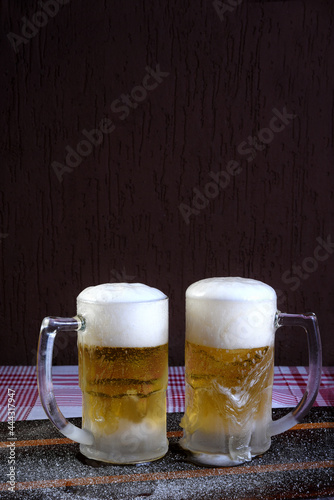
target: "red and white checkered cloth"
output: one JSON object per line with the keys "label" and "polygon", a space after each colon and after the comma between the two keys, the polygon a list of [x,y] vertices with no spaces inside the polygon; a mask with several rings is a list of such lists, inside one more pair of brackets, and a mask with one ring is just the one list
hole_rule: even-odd
{"label": "red and white checkered cloth", "polygon": [[[15,420],[27,420],[44,419],[46,416],[39,400],[36,378],[36,370],[34,366],[0,366],[0,421],[8,421],[8,391],[15,393],[13,405],[15,409]],[[293,407],[297,405],[301,398],[306,387],[308,369],[304,367],[275,367],[273,394],[273,407]],[[80,389],[78,385],[78,366],[54,366],[53,371],[53,381],[55,394],[58,405],[66,418],[81,416],[81,406],[82,398]],[[169,367],[169,380],[167,392],[167,412],[184,412],[184,367]],[[322,371],[321,386],[314,406],[334,406],[334,367],[324,367]]]}

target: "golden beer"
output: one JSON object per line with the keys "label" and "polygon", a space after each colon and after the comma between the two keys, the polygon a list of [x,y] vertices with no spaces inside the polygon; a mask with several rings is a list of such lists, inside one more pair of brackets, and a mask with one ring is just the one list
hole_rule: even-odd
{"label": "golden beer", "polygon": [[149,461],[160,458],[167,452],[168,444],[166,433],[166,396],[168,372],[168,299],[162,292],[142,284],[118,284],[114,283],[91,287],[80,293],[77,302],[78,314],[85,318],[85,329],[78,332],[79,382],[83,398],[83,410],[82,427],[94,436],[94,445],[80,444],[80,451],[89,458],[115,463],[135,463]]}
{"label": "golden beer", "polygon": [[252,454],[262,453],[271,445],[266,436],[259,436],[271,419],[271,408],[273,373],[273,347],[265,346],[260,348],[246,349],[222,349],[198,345],[187,341],[185,353],[186,387],[186,411],[180,425],[185,428],[183,442],[187,449],[199,452],[206,452],[209,448],[211,453],[227,454],[234,458],[250,459]]}
{"label": "golden beer", "polygon": [[270,438],[268,428],[271,421],[271,404],[273,379],[274,331],[274,323],[276,311],[276,296],[274,290],[266,284],[253,280],[238,278],[208,278],[195,283],[188,288],[186,294],[185,401],[185,413],[180,424],[184,430],[180,445],[190,452],[194,460],[202,464],[215,465],[235,465],[250,460],[252,456],[265,452],[270,446]]}
{"label": "golden beer", "polygon": [[125,348],[90,346],[79,344],[79,382],[84,398],[83,423],[84,427],[89,428],[96,435],[109,436],[116,432],[125,421],[135,424],[146,423],[148,427],[160,428],[165,426],[166,399],[165,392],[167,388],[168,370],[167,366],[168,356],[168,345],[142,348]]}

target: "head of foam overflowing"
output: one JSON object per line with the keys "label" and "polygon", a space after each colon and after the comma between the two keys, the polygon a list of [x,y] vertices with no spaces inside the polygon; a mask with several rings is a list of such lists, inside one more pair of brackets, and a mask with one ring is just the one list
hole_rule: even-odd
{"label": "head of foam overflowing", "polygon": [[274,341],[275,319],[277,308],[277,298],[274,289],[268,285],[256,280],[237,277],[216,277],[202,280],[190,285],[186,292],[186,339],[197,344],[226,349],[256,348],[272,345]]}
{"label": "head of foam overflowing", "polygon": [[168,297],[159,290],[140,283],[108,283],[89,287],[82,291],[77,298],[77,314],[81,315],[85,320],[86,327],[84,331],[80,332],[79,341],[88,345],[93,345],[115,347],[153,347],[168,343]]}

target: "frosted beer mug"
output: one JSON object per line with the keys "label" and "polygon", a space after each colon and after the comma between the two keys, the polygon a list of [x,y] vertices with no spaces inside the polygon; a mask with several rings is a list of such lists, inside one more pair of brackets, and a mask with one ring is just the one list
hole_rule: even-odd
{"label": "frosted beer mug", "polygon": [[[77,296],[77,316],[70,318],[49,317],[43,320],[39,339],[37,368],[39,395],[46,414],[63,435],[80,443],[80,452],[88,458],[114,463],[136,463],[155,460],[164,456],[168,448],[166,433],[166,395],[168,372],[168,298],[160,291],[142,284],[114,283],[87,288]],[[78,330],[79,380],[83,401],[82,430],[67,421],[58,408],[54,394],[51,371],[54,338],[59,330]]]}
{"label": "frosted beer mug", "polygon": [[[204,279],[191,285],[186,292],[186,327],[185,372],[186,385],[185,402],[185,413],[180,425],[184,431],[180,444],[189,453],[191,460],[203,465],[226,466],[238,465],[268,450],[271,444],[271,436],[284,432],[300,421],[311,408],[318,392],[321,374],[321,342],[315,314],[288,314],[277,311],[277,298],[274,289],[262,282],[250,279],[228,277]],[[307,388],[298,406],[288,414],[272,422],[272,393],[274,366],[274,344],[275,330],[281,326],[300,326],[307,330],[309,351],[309,371]]]}

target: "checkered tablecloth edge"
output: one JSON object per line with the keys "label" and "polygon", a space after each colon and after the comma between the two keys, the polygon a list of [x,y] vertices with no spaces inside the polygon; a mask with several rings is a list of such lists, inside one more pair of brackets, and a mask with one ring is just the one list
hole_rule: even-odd
{"label": "checkered tablecloth edge", "polygon": [[[0,421],[8,421],[8,391],[14,391],[15,420],[30,420],[47,418],[39,400],[36,377],[36,368],[32,366],[0,366]],[[293,407],[298,404],[306,388],[308,371],[307,367],[288,367],[280,366],[275,367],[273,393],[273,407]],[[78,366],[54,366],[53,371],[53,381],[55,394],[58,405],[66,418],[81,416],[82,397],[78,382]],[[184,412],[184,367],[172,365],[169,369],[169,378],[167,392],[167,413]],[[323,367],[320,389],[314,406],[334,406],[334,367]]]}

